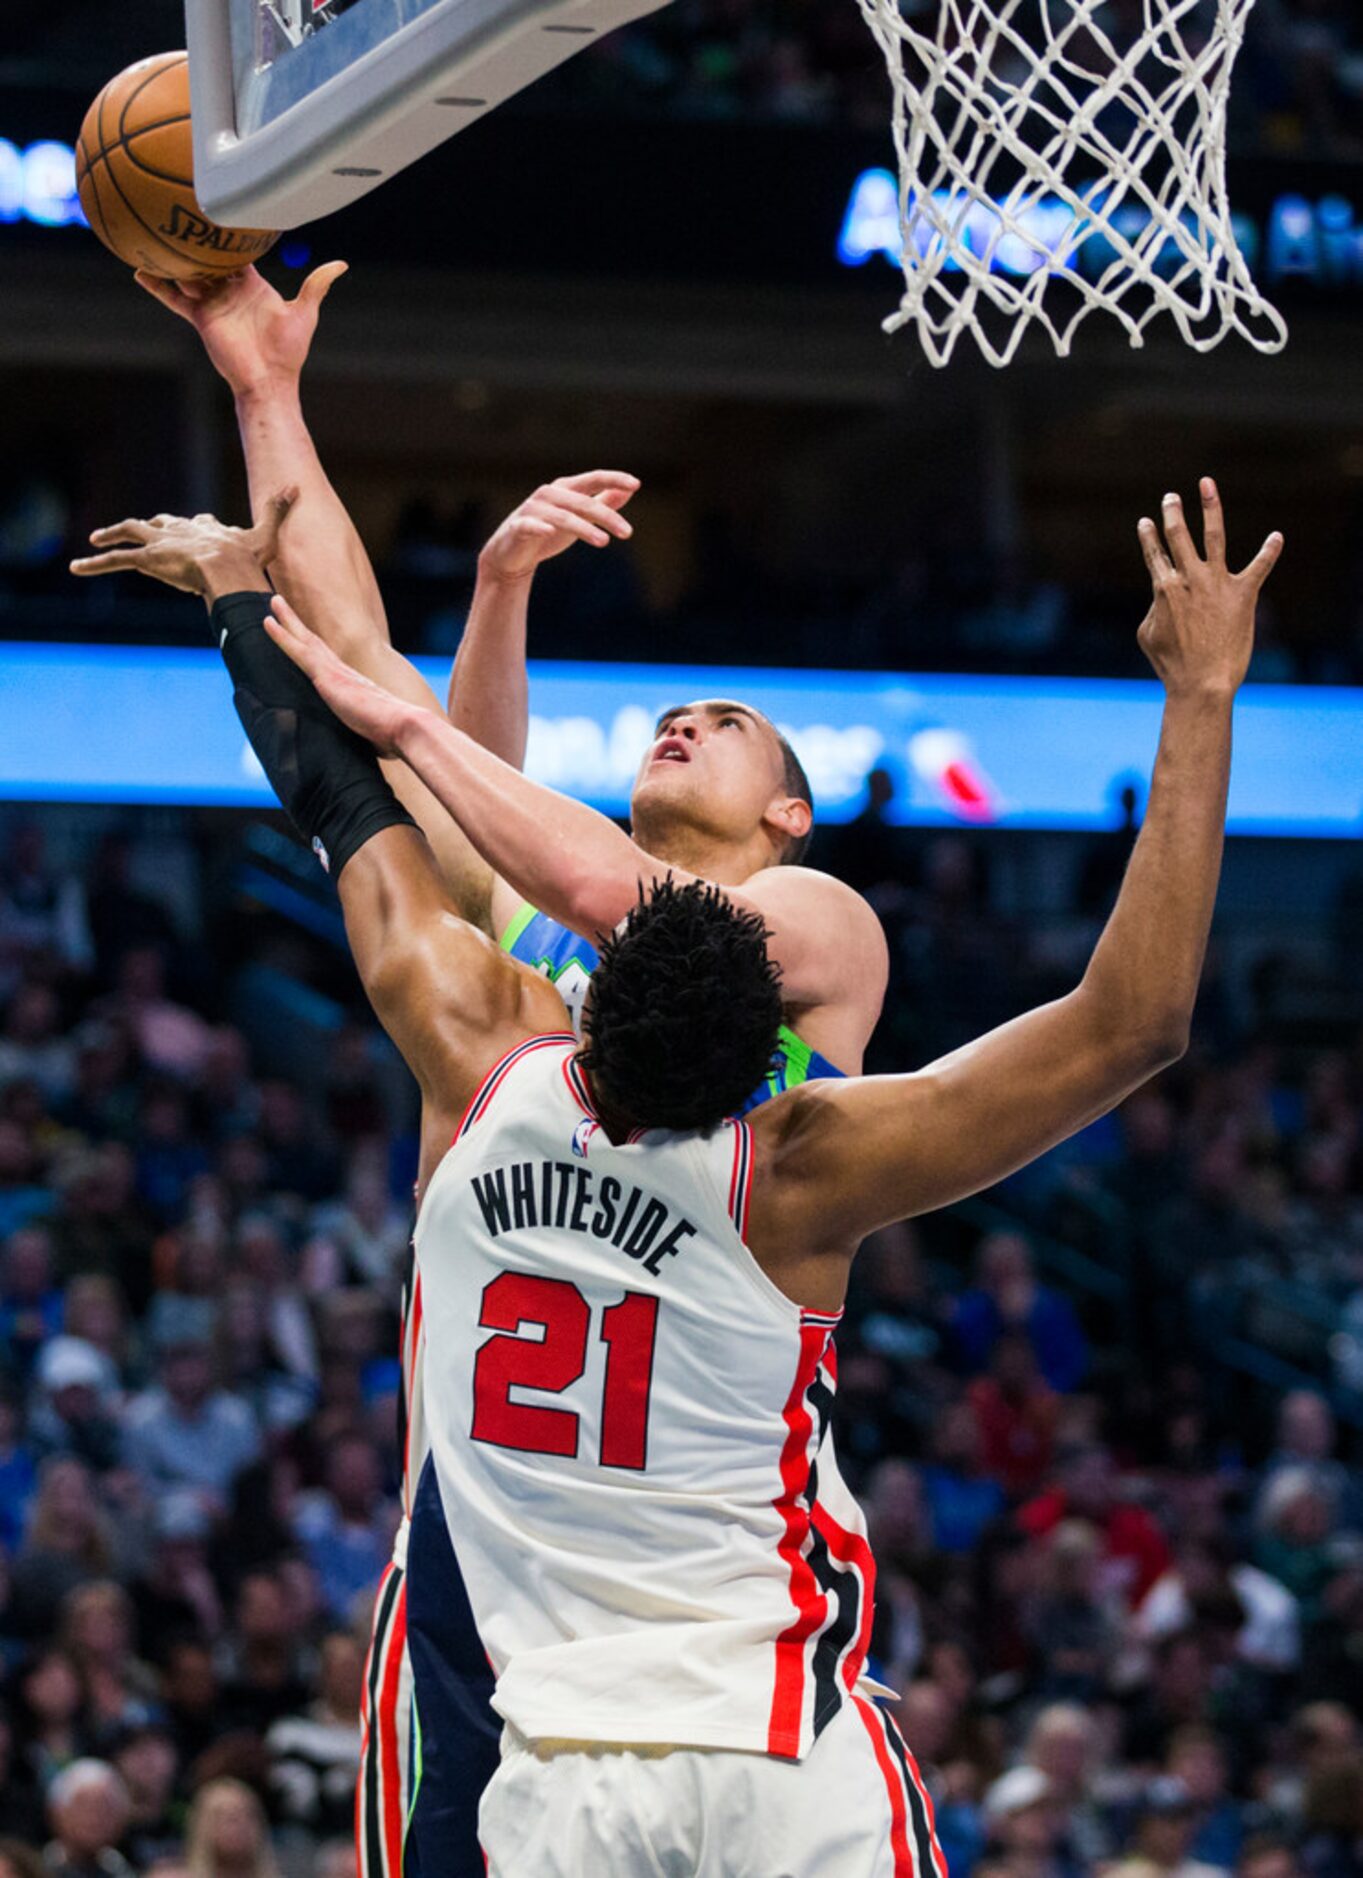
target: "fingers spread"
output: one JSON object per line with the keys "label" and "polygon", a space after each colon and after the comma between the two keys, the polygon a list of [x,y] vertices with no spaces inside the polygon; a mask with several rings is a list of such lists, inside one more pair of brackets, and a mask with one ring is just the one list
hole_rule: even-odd
{"label": "fingers spread", "polygon": [[565,486],[590,494],[600,494],[609,489],[634,493],[640,485],[638,478],[630,473],[611,470],[596,470],[558,479]]}
{"label": "fingers spread", "polygon": [[1248,582],[1257,590],[1264,582],[1281,554],[1284,544],[1284,537],[1280,532],[1275,531],[1269,535],[1252,561],[1243,571],[1239,578]]}
{"label": "fingers spread", "polygon": [[561,482],[549,486],[541,499],[561,510],[568,510],[595,524],[599,528],[623,540],[632,534],[632,525],[604,501],[573,489],[567,483]]}
{"label": "fingers spread", "polygon": [[1148,517],[1142,517],[1138,524],[1138,536],[1147,568],[1153,581],[1158,585],[1172,575],[1173,569],[1164,552],[1158,531],[1153,521]]}
{"label": "fingers spread", "polygon": [[314,306],[319,306],[332,287],[348,270],[349,264],[343,261],[335,261],[321,265],[311,271],[299,290],[298,299]]}
{"label": "fingers spread", "polygon": [[1209,565],[1220,568],[1225,566],[1225,538],[1224,517],[1219,492],[1213,478],[1205,477],[1200,480],[1199,489],[1202,503],[1204,552]]}
{"label": "fingers spread", "polygon": [[152,538],[154,530],[148,522],[130,518],[115,525],[94,530],[89,537],[92,544],[103,547],[111,547],[121,543],[144,544]]}
{"label": "fingers spread", "polygon": [[1181,499],[1176,493],[1170,492],[1162,500],[1162,520],[1165,538],[1175,566],[1183,573],[1189,573],[1198,563],[1198,556],[1189,532]]}
{"label": "fingers spread", "polygon": [[69,572],[79,577],[100,575],[117,571],[139,571],[142,566],[141,549],[130,547],[111,550],[99,555],[73,560],[69,565]]}

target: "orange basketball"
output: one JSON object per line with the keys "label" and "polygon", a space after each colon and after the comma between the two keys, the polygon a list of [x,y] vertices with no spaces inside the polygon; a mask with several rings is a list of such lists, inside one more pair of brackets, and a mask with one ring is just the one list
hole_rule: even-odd
{"label": "orange basketball", "polygon": [[138,61],[110,81],[96,98],[83,121],[76,152],[77,186],[82,207],[98,239],[126,264],[172,280],[211,280],[241,269],[264,254],[279,237],[275,232],[221,227],[202,214],[194,193],[188,62],[186,52],[176,51]]}

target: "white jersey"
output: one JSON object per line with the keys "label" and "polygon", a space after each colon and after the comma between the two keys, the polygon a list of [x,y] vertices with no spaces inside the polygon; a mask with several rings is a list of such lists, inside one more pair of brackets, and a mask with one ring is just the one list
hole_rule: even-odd
{"label": "white jersey", "polygon": [[530,1038],[495,1067],[474,1099],[424,1198],[416,1235],[426,1419],[441,1498],[483,1643],[498,1679],[494,1706],[524,1737],[733,1748],[801,1758],[856,1684],[869,1642],[874,1574],[862,1516],[831,1465],[818,1475],[835,1382],[834,1315],[801,1310],[765,1276],[743,1241],[753,1156],[748,1124],[732,1121],[706,1135],[650,1132],[613,1145],[594,1114],[569,1033]]}

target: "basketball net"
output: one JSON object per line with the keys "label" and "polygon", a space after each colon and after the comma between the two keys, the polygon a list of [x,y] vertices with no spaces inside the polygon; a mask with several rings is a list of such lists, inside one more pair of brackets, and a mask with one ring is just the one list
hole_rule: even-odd
{"label": "basketball net", "polygon": [[[965,331],[994,366],[1007,365],[1030,324],[1042,326],[1063,358],[1081,322],[1097,310],[1114,316],[1138,348],[1151,321],[1167,312],[1190,347],[1206,352],[1233,329],[1263,352],[1279,351],[1287,339],[1285,322],[1257,290],[1235,238],[1225,184],[1226,117],[1232,70],[1251,0],[1043,0],[857,0],[887,63],[893,87],[904,289],[899,310],[883,323],[888,332],[913,323],[931,364],[944,366]],[[936,11],[928,32],[914,23],[913,8]]]}

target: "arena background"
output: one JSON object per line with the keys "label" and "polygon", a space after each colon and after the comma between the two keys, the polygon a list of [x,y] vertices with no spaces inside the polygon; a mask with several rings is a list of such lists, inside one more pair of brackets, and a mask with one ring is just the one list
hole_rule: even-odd
{"label": "arena background", "polygon": [[[874,786],[852,773],[815,858],[871,894],[892,939],[893,983],[870,1067],[911,1067],[1074,980],[1119,881],[1142,788],[1124,760],[1084,817],[1023,813],[1027,763],[1065,773],[1057,680],[1140,678],[1134,634],[1146,602],[1134,521],[1207,470],[1220,478],[1238,556],[1278,526],[1288,545],[1263,606],[1253,679],[1276,687],[1277,737],[1253,754],[1299,833],[1234,838],[1191,1054],[1119,1113],[1001,1189],[867,1248],[840,1335],[842,1452],[869,1511],[882,1574],[875,1654],[933,1790],[953,1878],[1075,1878],[1086,1872],[1336,1878],[1363,1871],[1363,861],[1361,857],[1363,686],[1363,30],[1350,0],[1259,0],[1233,91],[1232,198],[1292,339],[1277,359],[1230,342],[1203,359],[1158,330],[1139,354],[1090,322],[1069,362],[1030,349],[1005,373],[962,353],[940,374],[878,329],[898,282],[883,254],[857,252],[857,179],[891,160],[883,67],[851,1],[685,0],[603,44],[350,211],[288,238],[267,266],[281,285],[333,256],[353,264],[327,304],[305,391],[317,445],[376,559],[399,645],[444,660],[457,645],[480,542],[546,476],[608,464],[642,476],[632,544],[558,560],[538,579],[531,644],[537,659],[805,668],[835,723],[839,671],[1009,676],[1010,747],[1029,752],[995,827],[887,759]],[[362,1638],[395,1518],[395,1314],[415,1150],[413,1091],[363,1006],[331,899],[269,816],[247,809],[81,799],[81,742],[156,748],[157,688],[134,700],[97,659],[80,667],[86,718],[54,717],[41,764],[0,811],[0,1822],[11,1870],[56,1872],[344,1873]],[[77,585],[63,570],[93,524],[166,508],[245,516],[231,407],[195,345],[67,215],[60,159],[93,92],[123,63],[182,41],[175,0],[55,0],[6,21],[0,52],[0,715],[13,744],[37,698],[15,646],[201,646],[197,603],[127,582]],[[121,1770],[91,1848],[53,1779],[85,1755]],[[167,1391],[211,1390],[200,1449],[179,1439]]]}

